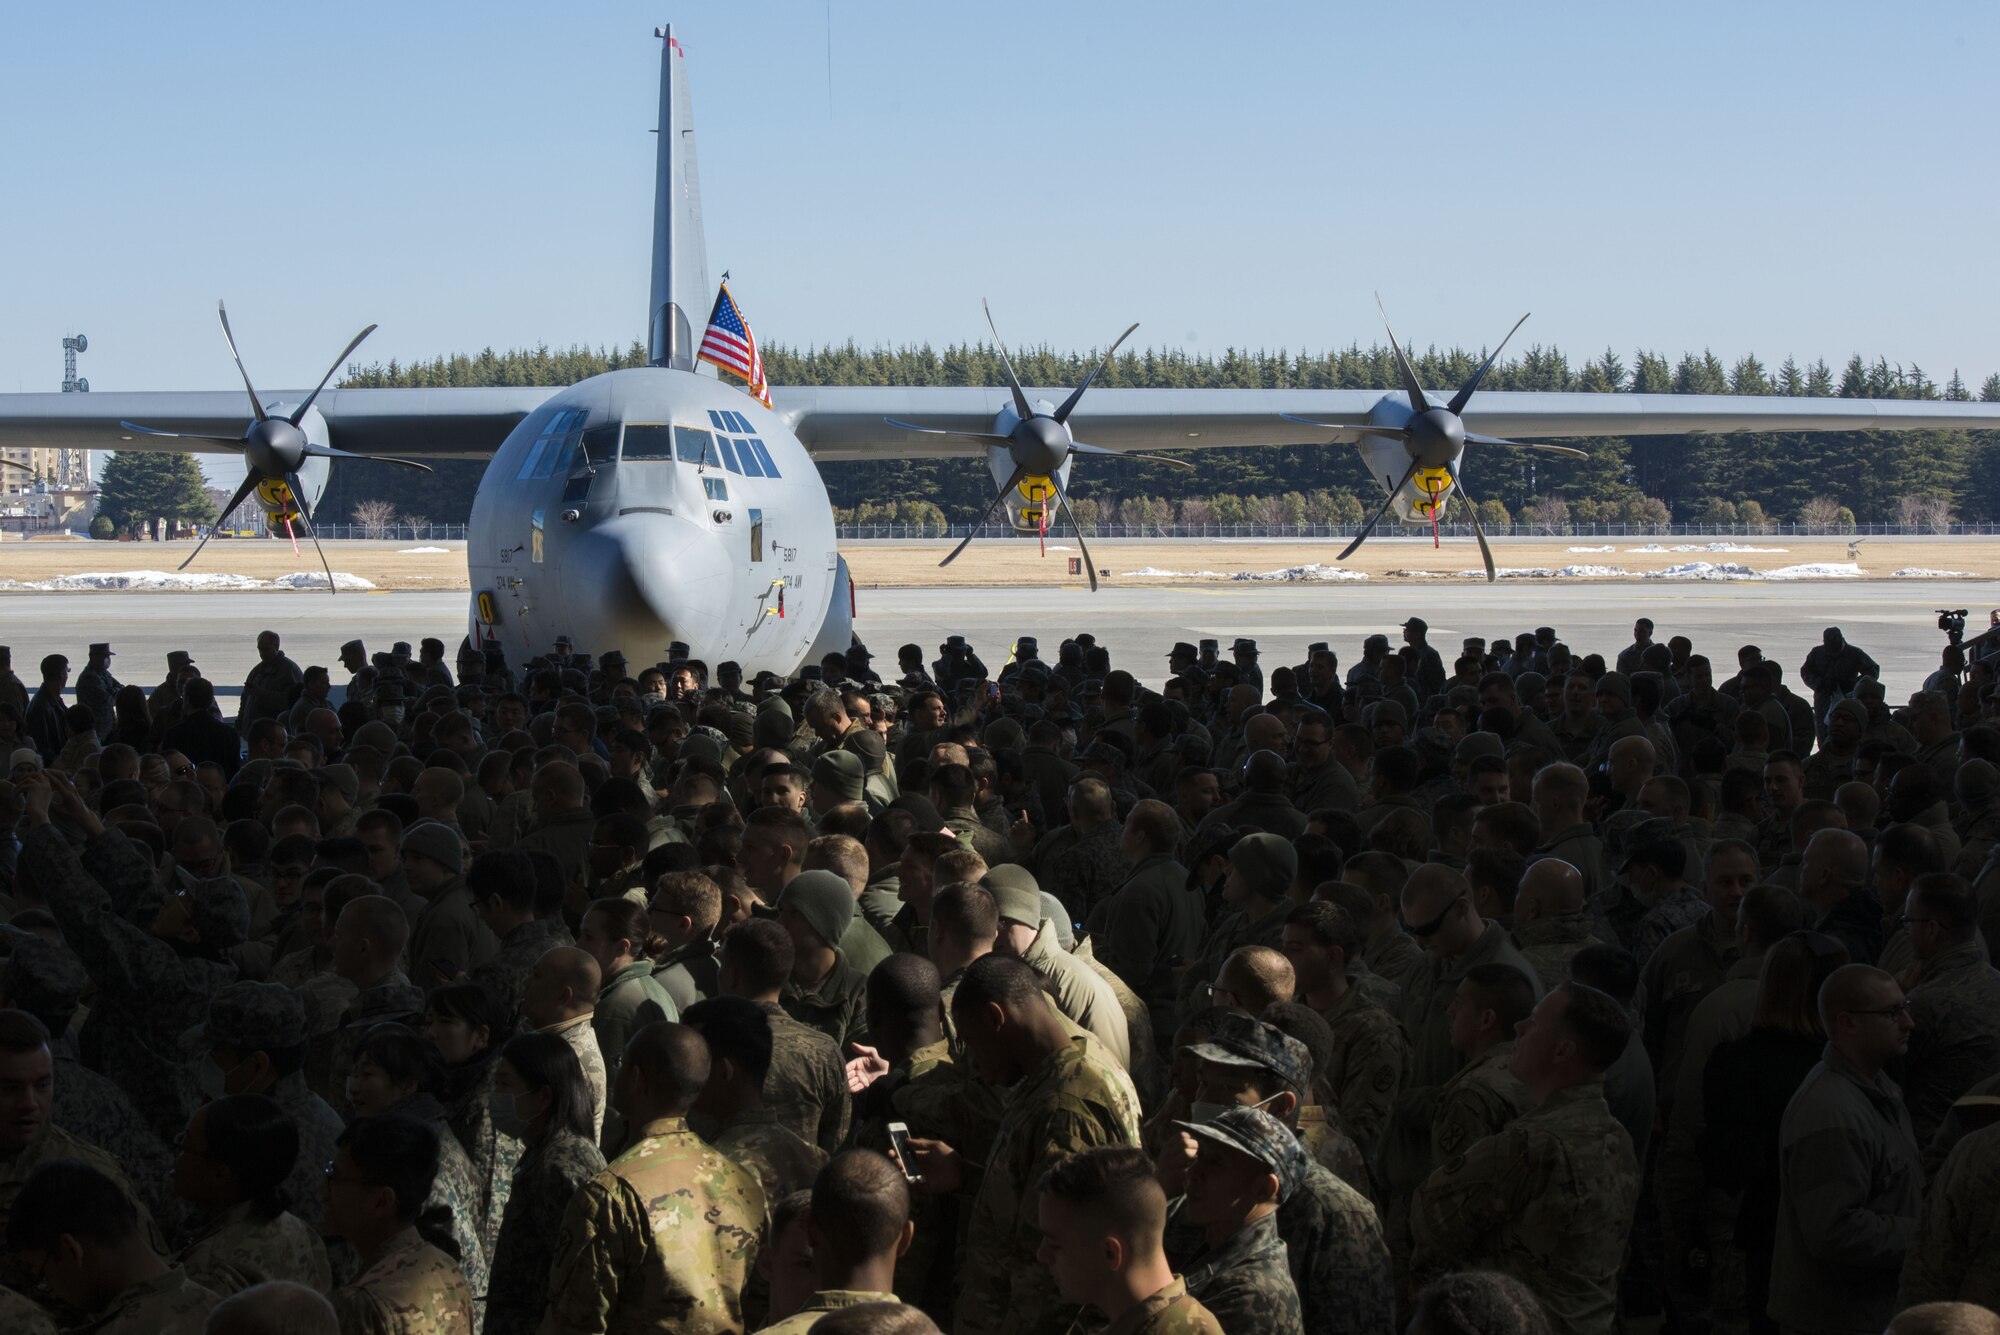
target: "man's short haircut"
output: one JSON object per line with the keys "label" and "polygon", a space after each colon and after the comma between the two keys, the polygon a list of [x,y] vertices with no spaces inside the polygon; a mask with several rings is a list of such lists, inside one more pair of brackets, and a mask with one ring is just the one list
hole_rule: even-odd
{"label": "man's short haircut", "polygon": [[355,1120],[341,1134],[336,1144],[345,1149],[368,1183],[390,1188],[396,1197],[396,1218],[405,1222],[415,1221],[434,1187],[440,1156],[439,1133],[428,1123],[411,1116],[394,1112]]}
{"label": "man's short haircut", "polygon": [[137,1209],[123,1189],[100,1169],[73,1158],[57,1158],[42,1163],[29,1176],[12,1203],[7,1225],[7,1248],[12,1252],[35,1251],[54,1253],[64,1234],[110,1247],[124,1243],[139,1231]]}
{"label": "man's short haircut", "polygon": [[1970,940],[1974,933],[1979,915],[1979,902],[1964,879],[1951,873],[1930,873],[1919,877],[1912,883],[1911,892],[1926,916],[1930,917],[1944,934],[1955,940]]}
{"label": "man's short haircut", "polygon": [[719,996],[698,1001],[682,1015],[682,1023],[697,1030],[707,1045],[712,1060],[725,1059],[750,1076],[753,1084],[761,1088],[769,1071],[772,1058],[773,1042],[770,1018],[759,1005],[741,997]]}
{"label": "man's short haircut", "polygon": [[1316,900],[1294,907],[1287,915],[1285,925],[1299,925],[1305,929],[1313,941],[1323,948],[1339,948],[1344,959],[1352,957],[1360,948],[1365,935],[1351,913],[1341,905],[1323,900]]}
{"label": "man's short haircut", "polygon": [[961,847],[956,847],[933,859],[933,886],[961,882],[977,882],[983,879],[989,869],[983,857],[973,850]]}
{"label": "man's short haircut", "polygon": [[1296,991],[1296,974],[1291,962],[1281,951],[1268,946],[1252,944],[1238,947],[1224,958],[1221,968],[1226,969],[1232,964],[1246,972],[1257,991],[1257,995],[1239,998],[1254,1015],[1273,1002],[1291,1000]]}
{"label": "man's short haircut", "polygon": [[776,920],[765,918],[750,918],[735,924],[722,936],[722,957],[754,992],[761,994],[780,989],[791,974],[795,958],[795,947],[791,935]]}
{"label": "man's short haircut", "polygon": [[1533,855],[1542,838],[1540,823],[1531,807],[1518,800],[1486,806],[1474,815],[1474,827],[1486,827],[1502,845],[1511,849],[1525,859]]}
{"label": "man's short haircut", "polygon": [[802,815],[791,808],[764,806],[751,811],[745,818],[744,839],[755,836],[787,844],[798,854],[802,854],[810,838],[810,831]]}
{"label": "man's short haircut", "polygon": [[1908,1307],[1892,1318],[1885,1330],[1885,1335],[2000,1335],[2000,1316],[1986,1307],[1967,1301],[1933,1301]]}
{"label": "man's short haircut", "polygon": [[407,914],[394,900],[379,894],[358,895],[341,909],[342,915],[354,914],[365,935],[379,944],[386,954],[400,956],[409,939],[410,923]]}
{"label": "man's short haircut", "polygon": [[1739,921],[1745,931],[1766,949],[1792,932],[1806,928],[1812,916],[1804,900],[1791,890],[1776,885],[1762,884],[1752,888],[1745,896],[1739,909]]}
{"label": "man's short haircut", "polygon": [[669,1113],[684,1113],[691,1107],[709,1078],[711,1066],[708,1046],[701,1033],[687,1025],[662,1020],[641,1027],[628,1041],[623,1060],[633,1066],[650,1091],[664,1103]]}
{"label": "man's short haircut", "polygon": [[1074,1153],[1059,1160],[1041,1177],[1039,1192],[1087,1215],[1096,1225],[1136,1245],[1132,1249],[1141,1259],[1156,1254],[1161,1247],[1168,1202],[1144,1150],[1129,1146],[1108,1144]]}
{"label": "man's short haircut", "polygon": [[32,1052],[49,1046],[50,1040],[49,1031],[39,1019],[23,1009],[0,1009],[0,1052],[19,1054]]}
{"label": "man's short haircut", "polygon": [[995,896],[983,886],[969,882],[958,882],[942,886],[935,895],[932,908],[932,931],[945,930],[955,940],[965,942],[992,941],[998,933],[998,911]]}
{"label": "man's short haircut", "polygon": [[850,1262],[891,1255],[910,1216],[911,1203],[907,1181],[900,1170],[885,1156],[871,1149],[849,1149],[836,1155],[817,1173],[812,1186],[811,1217],[815,1252],[833,1251],[839,1260]]}
{"label": "man's short haircut", "polygon": [[1171,853],[1177,845],[1181,832],[1178,816],[1170,805],[1156,799],[1144,799],[1135,804],[1128,818],[1128,824],[1156,853]]}
{"label": "man's short haircut", "polygon": [[1471,1271],[1445,1274],[1427,1284],[1418,1296],[1409,1329],[1428,1335],[1552,1335],[1552,1326],[1534,1292],[1516,1278],[1492,1271]]}
{"label": "man's short haircut", "polygon": [[528,855],[516,849],[494,849],[480,854],[472,863],[465,880],[468,889],[476,901],[497,897],[511,910],[518,912],[532,912],[535,906],[539,881],[534,863]]}
{"label": "man's short haircut", "polygon": [[1490,962],[1473,966],[1465,972],[1464,981],[1481,989],[1495,1013],[1502,1032],[1511,1038],[1517,1025],[1532,1014],[1537,1001],[1536,989],[1530,979],[1514,966]]}
{"label": "man's short haircut", "polygon": [[1913,877],[1948,871],[1948,864],[1934,834],[1928,828],[1912,823],[1901,823],[1890,826],[1877,837],[1874,847],[1878,857]]}
{"label": "man's short haircut", "polygon": [[971,1012],[974,1007],[997,1004],[1010,1011],[1017,1011],[1045,1003],[1046,996],[1035,973],[1020,961],[995,954],[988,954],[975,961],[968,967],[953,996],[953,1013]]}
{"label": "man's short haircut", "polygon": [[1527,871],[1527,861],[1510,847],[1482,847],[1468,854],[1465,874],[1469,885],[1476,891],[1483,888],[1490,892],[1503,913],[1512,913],[1520,884]]}
{"label": "man's short haircut", "polygon": [[284,1280],[260,1282],[225,1298],[212,1309],[204,1327],[205,1335],[271,1335],[278,1331],[286,1335],[339,1335],[339,1321],[329,1299],[305,1284]]}
{"label": "man's short haircut", "polygon": [[1343,879],[1359,884],[1374,895],[1384,895],[1393,899],[1398,897],[1409,877],[1408,869],[1402,860],[1389,853],[1371,851],[1358,854],[1348,859],[1343,869]]}
{"label": "man's short haircut", "polygon": [[[1313,1077],[1315,1081],[1324,1075],[1333,1058],[1338,1039],[1328,1021],[1312,1008],[1298,1001],[1271,1002],[1258,1016],[1260,1020],[1304,1045],[1311,1058]],[[1316,1102],[1311,1090],[1294,1090],[1301,1104],[1308,1105]]]}
{"label": "man's short haircut", "polygon": [[722,893],[718,883],[698,870],[663,873],[655,884],[651,906],[669,915],[688,917],[697,931],[704,933],[712,931],[720,919],[722,907]]}
{"label": "man's short haircut", "polygon": [[860,842],[850,836],[841,834],[821,834],[808,842],[803,851],[802,864],[805,869],[822,869],[830,871],[847,881],[858,896],[868,880],[868,855]]}
{"label": "man's short haircut", "polygon": [[1571,978],[1610,996],[1622,1005],[1629,1005],[1636,994],[1640,979],[1641,963],[1630,951],[1618,946],[1592,942],[1571,958]]}
{"label": "man's short haircut", "polygon": [[892,954],[869,972],[866,982],[866,996],[870,1008],[880,1008],[881,1012],[915,1017],[935,1014],[941,997],[941,981],[936,966],[926,957],[906,952]]}
{"label": "man's short haircut", "polygon": [[813,1322],[809,1335],[940,1335],[939,1327],[920,1307],[902,1302],[873,1301],[831,1311]]}
{"label": "man's short haircut", "polygon": [[1588,1067],[1597,1073],[1608,1069],[1626,1050],[1632,1031],[1631,1023],[1623,1007],[1609,995],[1573,978],[1560,986],[1569,998],[1561,1022],[1578,1044],[1579,1053]]}

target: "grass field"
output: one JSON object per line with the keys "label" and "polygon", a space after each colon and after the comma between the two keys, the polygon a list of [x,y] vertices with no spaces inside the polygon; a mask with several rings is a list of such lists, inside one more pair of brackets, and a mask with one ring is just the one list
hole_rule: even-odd
{"label": "grass field", "polygon": [[[1333,578],[1322,568],[1366,574],[1371,582],[1452,579],[1480,568],[1478,550],[1470,539],[1449,539],[1438,549],[1425,537],[1377,537],[1343,565],[1336,560],[1342,541],[1193,541],[1107,540],[1091,544],[1104,583],[1112,587],[1226,582],[1254,574],[1290,572],[1293,579]],[[1850,564],[1846,538],[1717,538],[1763,551],[1671,550],[1706,548],[1711,540],[1698,538],[1508,539],[1494,543],[1497,564],[1504,570],[1565,571],[1564,579],[1641,580],[1649,573],[1703,561],[1786,578],[1787,567]],[[932,541],[854,543],[843,549],[856,582],[865,587],[949,587],[1081,583],[1066,572],[1075,540],[1052,539],[1045,559],[1033,540],[979,540],[948,569],[937,566],[953,543]],[[173,570],[193,551],[193,543],[120,543],[36,540],[0,542],[0,589],[88,574]],[[463,542],[349,541],[326,544],[333,570],[357,576],[382,590],[446,590],[467,588]],[[1948,571],[1979,579],[2000,579],[2000,539],[1965,538],[1869,538],[1858,548],[1859,579],[1890,579],[1900,570]],[[284,540],[213,541],[187,574],[240,576],[267,581],[319,568],[309,547],[296,556]],[[1624,574],[1588,573],[1612,568]]]}

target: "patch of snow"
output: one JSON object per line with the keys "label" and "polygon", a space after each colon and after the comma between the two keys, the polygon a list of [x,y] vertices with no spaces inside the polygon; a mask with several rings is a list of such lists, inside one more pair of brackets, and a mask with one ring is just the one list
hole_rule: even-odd
{"label": "patch of snow", "polygon": [[[1786,553],[1790,549],[1771,547],[1748,546],[1729,541],[1719,541],[1703,544],[1677,544],[1669,546],[1651,544],[1625,549],[1629,552],[1649,553],[1672,552],[1706,552],[1748,554],[1761,553],[1765,554]],[[1585,550],[1572,547],[1572,551]]]}
{"label": "patch of snow", "polygon": [[1893,578],[1976,578],[1977,576],[1972,572],[1916,567],[1897,569],[1892,575]]}
{"label": "patch of snow", "polygon": [[1571,546],[1566,550],[1570,553],[1574,554],[1581,553],[1609,553],[1616,550],[1615,545],[1603,545],[1601,546]]}
{"label": "patch of snow", "polygon": [[435,554],[448,553],[451,549],[434,546],[420,546],[407,549],[398,549],[398,554]]}
{"label": "patch of snow", "polygon": [[1763,572],[1763,578],[1767,580],[1796,580],[1858,578],[1864,573],[1857,563],[1840,563],[1820,562],[1783,567]]}
{"label": "patch of snow", "polygon": [[1385,572],[1385,577],[1398,578],[1443,578],[1441,572],[1417,569],[1393,569]]}
{"label": "patch of snow", "polygon": [[1261,572],[1180,571],[1147,566],[1128,573],[1128,577],[1221,580],[1236,582],[1343,582],[1364,581],[1369,578],[1366,573],[1315,563]]}
{"label": "patch of snow", "polygon": [[[325,572],[295,572],[277,578],[271,582],[274,587],[298,589],[325,589],[329,583]],[[333,587],[337,590],[371,590],[376,587],[372,582],[347,572],[332,572]]]}
{"label": "patch of snow", "polygon": [[1645,545],[1626,549],[1628,553],[1652,553],[1663,552],[1669,550],[1659,544],[1647,544]]}
{"label": "patch of snow", "polygon": [[1643,572],[1642,578],[1651,579],[1729,581],[1738,580],[1754,580],[1760,578],[1757,572],[1748,567],[1734,563],[1689,562],[1666,567],[1660,570]]}

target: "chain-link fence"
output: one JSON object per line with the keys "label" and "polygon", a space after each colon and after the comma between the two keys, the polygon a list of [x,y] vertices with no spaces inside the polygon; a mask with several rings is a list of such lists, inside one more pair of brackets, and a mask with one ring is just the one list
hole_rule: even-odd
{"label": "chain-link fence", "polygon": [[[1738,539],[1812,536],[1834,538],[1941,536],[1991,536],[2000,533],[2000,523],[1950,524],[1941,529],[1933,526],[1874,523],[1837,527],[1772,522],[1758,525],[1585,523],[1545,526],[1523,523],[1486,526],[1487,536],[1535,539],[1576,538],[1683,538]],[[1084,535],[1094,539],[1148,539],[1165,541],[1231,539],[1291,540],[1308,539],[1346,539],[1359,532],[1362,524],[1183,524],[1145,525],[1098,522],[1084,525]],[[836,531],[840,541],[955,539],[965,537],[970,525],[839,524]],[[979,530],[982,537],[1037,539],[1035,532],[1020,533],[1005,523],[989,523]],[[1394,525],[1377,529],[1378,536],[1412,536],[1428,533],[1428,529]],[[1474,532],[1469,524],[1445,524],[1440,527],[1442,535],[1471,538]],[[1065,525],[1048,533],[1058,540],[1072,531]]]}

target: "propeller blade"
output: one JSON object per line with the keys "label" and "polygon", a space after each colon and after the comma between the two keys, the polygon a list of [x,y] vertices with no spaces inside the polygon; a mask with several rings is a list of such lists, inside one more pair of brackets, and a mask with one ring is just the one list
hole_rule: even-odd
{"label": "propeller blade", "polygon": [[183,561],[177,569],[184,570],[198,557],[208,541],[214,534],[260,483],[262,478],[253,471],[248,475],[228,502],[219,513],[215,522],[188,558]]}
{"label": "propeller blade", "polygon": [[1060,423],[1066,423],[1070,415],[1100,370],[1109,366],[1118,348],[1139,325],[1135,321],[1116,339],[1107,351],[1102,361],[1091,369],[1054,414],[1055,420]]}
{"label": "propeller blade", "polygon": [[1464,436],[1465,444],[1528,450],[1549,453],[1578,458],[1589,458],[1588,452],[1573,447],[1533,443],[1525,443],[1469,432]]}
{"label": "propeller blade", "polygon": [[327,576],[330,596],[337,593],[331,569],[317,535],[316,528],[308,507],[305,490],[297,473],[293,472],[286,475],[286,481],[299,512],[300,519],[308,534],[322,563],[322,567]]}
{"label": "propeller blade", "polygon": [[372,323],[352,339],[343,352],[336,358],[319,384],[293,414],[289,419],[292,425],[297,426],[320,393],[345,361],[378,326]]}
{"label": "propeller blade", "polygon": [[1413,409],[1418,412],[1427,411],[1430,406],[1409,362],[1394,334],[1378,292],[1376,297],[1392,347],[1404,388]]}
{"label": "propeller blade", "polygon": [[119,428],[138,434],[163,438],[207,441],[241,448],[243,442],[240,437],[225,437],[208,435],[171,432],[143,426],[126,421],[120,421]]}
{"label": "propeller blade", "polygon": [[1153,462],[1184,470],[1192,470],[1195,465],[1191,462],[1182,459],[1154,454],[1132,453],[1116,449],[1072,441],[1069,448],[1072,453],[1109,456]]}
{"label": "propeller blade", "polygon": [[418,461],[397,457],[360,454],[335,448],[308,444],[303,451],[307,457],[338,458],[384,462],[418,469],[428,472],[435,471],[430,465]]}
{"label": "propeller blade", "polygon": [[892,418],[884,417],[884,422],[892,427],[918,433],[948,436],[984,442],[1008,442],[1011,437],[994,433],[968,432],[924,426]]}
{"label": "propeller blade", "polygon": [[1005,499],[1027,475],[1027,468],[1018,465],[1014,472],[1000,489],[979,520],[974,524],[965,537],[940,564],[940,568],[950,565],[965,549]]}
{"label": "propeller blade", "polygon": [[1378,426],[1365,423],[1335,422],[1301,416],[1283,412],[1281,419],[1295,423],[1338,431],[1382,435],[1406,440],[1409,434],[1406,428]]}
{"label": "propeller blade", "polygon": [[1516,323],[1493,351],[1453,397],[1447,406],[1455,415],[1461,412],[1512,336],[1532,313],[1526,313]]}
{"label": "propeller blade", "polygon": [[218,300],[218,315],[227,345],[237,365],[252,404],[255,421],[261,422],[267,419],[268,415],[264,409],[237,349],[227,317],[224,302]]}
{"label": "propeller blade", "polygon": [[1098,591],[1098,581],[1093,562],[1087,547],[1082,530],[1072,511],[1064,491],[1052,477],[1051,484],[1061,509],[1075,532],[1079,550],[1088,576],[1091,592]]}
{"label": "propeller blade", "polygon": [[1390,488],[1382,503],[1364,527],[1340,554],[1337,559],[1344,561],[1369,537],[1401,491],[1414,475],[1419,463],[1413,459],[1402,479]]}
{"label": "propeller blade", "polygon": [[1018,417],[1025,422],[1034,415],[1004,344],[1001,340],[993,321],[987,301],[982,297],[982,306],[997,349],[1001,357]]}
{"label": "propeller blade", "polygon": [[1495,582],[1497,578],[1495,563],[1477,511],[1477,502],[1466,492],[1459,474],[1447,464],[1447,471],[1450,475],[1458,498],[1470,517],[1482,556],[1488,583]]}

